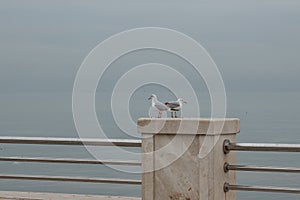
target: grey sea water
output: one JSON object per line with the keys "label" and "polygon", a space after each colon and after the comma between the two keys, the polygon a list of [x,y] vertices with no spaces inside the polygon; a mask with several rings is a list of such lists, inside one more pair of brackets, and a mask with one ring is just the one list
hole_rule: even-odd
{"label": "grey sea water", "polygon": [[[241,131],[238,135],[238,142],[264,142],[287,143],[300,143],[300,109],[298,105],[300,101],[300,94],[293,92],[230,92],[226,94],[228,99],[227,117],[237,117],[241,119]],[[71,94],[63,93],[1,93],[0,132],[1,136],[30,136],[53,137],[78,137],[73,121],[71,105]],[[52,192],[132,196],[141,196],[141,186],[136,186],[109,184],[71,183],[65,182],[29,181],[0,180],[0,186],[1,190]],[[0,162],[1,173],[18,174],[53,175],[98,177],[117,178],[127,178],[140,179],[140,174],[123,173],[105,166],[98,165],[48,164],[5,162]],[[0,144],[0,149],[1,156],[34,156],[80,158],[93,158],[84,147],[75,147],[32,145],[6,145]],[[300,167],[300,155],[296,153],[260,153],[238,153],[238,163],[267,166],[279,166]],[[240,172],[237,177],[238,184],[300,187],[300,176],[293,174],[265,173],[254,173]],[[97,115],[109,138],[131,138],[116,128],[108,112],[109,108],[103,107],[101,103],[97,103]],[[135,93],[131,100],[135,106],[130,108],[131,115],[134,120],[148,115],[147,110],[150,104],[146,99],[149,92],[154,92],[146,88]],[[238,199],[273,199],[298,199],[296,195],[266,193],[244,192],[238,192]],[[125,159],[140,159],[140,156],[130,157],[125,154],[119,155],[115,154],[113,149],[109,147],[100,147],[104,158]],[[209,100],[200,99],[204,107],[201,110],[201,116],[209,117]],[[162,100],[168,97],[162,91],[157,91]],[[138,166],[130,169],[137,172],[141,170]],[[139,152],[141,149],[125,149],[129,151]],[[101,95],[96,95],[97,102],[99,101]]]}

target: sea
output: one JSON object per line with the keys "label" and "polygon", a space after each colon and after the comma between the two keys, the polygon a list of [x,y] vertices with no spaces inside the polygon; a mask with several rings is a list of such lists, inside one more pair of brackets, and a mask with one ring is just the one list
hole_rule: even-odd
{"label": "sea", "polygon": [[[238,142],[269,143],[291,143],[300,144],[300,93],[291,91],[227,91],[227,110],[226,117],[232,117],[241,119],[241,131],[237,137]],[[80,137],[73,122],[72,107],[72,92],[14,92],[1,93],[0,106],[0,136],[46,137]],[[130,167],[126,166],[116,169],[111,166],[99,165],[40,163],[0,162],[1,174],[16,174],[93,177],[141,179],[141,167]],[[105,195],[128,196],[141,196],[141,186],[130,185],[86,183],[40,181],[8,180],[2,179],[0,183],[0,191],[23,191]],[[95,159],[85,147],[78,146],[22,145],[0,144],[0,156],[56,157]],[[238,152],[237,164],[242,164],[262,166],[295,167],[300,167],[300,153]],[[282,173],[237,172],[237,183],[243,185],[275,186],[300,188],[300,175],[296,174]],[[131,135],[126,134],[122,129],[117,126],[111,113],[110,102],[110,95],[98,92],[96,96],[96,110],[99,122],[108,138],[138,138],[139,134],[134,128]],[[129,113],[133,122],[142,117],[148,117],[150,103],[147,99],[154,91],[162,101],[175,96],[168,96],[163,89],[155,91],[155,89],[144,88],[136,91],[132,96],[128,104]],[[300,199],[298,195],[288,194],[253,192],[243,192],[237,191],[237,199],[245,200],[256,199],[272,200],[281,199],[289,200],[294,199]],[[128,148],[121,154],[110,147],[99,147],[102,157],[106,159],[129,159],[140,160],[140,148]],[[200,97],[201,107],[200,117],[210,117],[210,98]],[[127,152],[134,152],[134,156],[125,154]],[[189,97],[185,97],[187,102]],[[188,115],[183,117],[193,117]],[[193,106],[188,104],[184,106]]]}

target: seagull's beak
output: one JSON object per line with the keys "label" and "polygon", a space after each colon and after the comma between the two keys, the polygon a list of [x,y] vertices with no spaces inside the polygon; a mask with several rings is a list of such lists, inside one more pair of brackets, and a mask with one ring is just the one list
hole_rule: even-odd
{"label": "seagull's beak", "polygon": [[187,101],[183,101],[183,103],[187,104]]}
{"label": "seagull's beak", "polygon": [[147,99],[150,100],[152,98],[150,97]]}

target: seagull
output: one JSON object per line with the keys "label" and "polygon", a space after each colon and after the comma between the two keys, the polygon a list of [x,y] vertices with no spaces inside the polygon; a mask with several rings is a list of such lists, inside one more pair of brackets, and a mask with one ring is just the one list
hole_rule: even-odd
{"label": "seagull", "polygon": [[177,101],[173,101],[165,102],[165,105],[170,108],[170,110],[172,113],[172,118],[175,118],[173,117],[177,118],[176,112],[180,110],[182,107],[183,103],[187,103],[186,101],[181,98],[180,97]]}
{"label": "seagull", "polygon": [[156,95],[154,94],[152,94],[148,99],[148,100],[152,100],[152,105],[151,103],[152,107],[154,107],[158,112],[158,118],[161,118],[162,113],[168,111],[170,111],[170,108],[166,105],[159,101],[158,100]]}

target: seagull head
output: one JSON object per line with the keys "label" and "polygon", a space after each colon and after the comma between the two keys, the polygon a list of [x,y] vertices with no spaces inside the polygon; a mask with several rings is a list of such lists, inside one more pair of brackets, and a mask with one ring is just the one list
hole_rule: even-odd
{"label": "seagull head", "polygon": [[154,94],[152,94],[148,99],[148,100],[157,99],[157,96]]}
{"label": "seagull head", "polygon": [[184,99],[180,98],[179,97],[178,102],[179,102],[187,104],[187,103]]}

